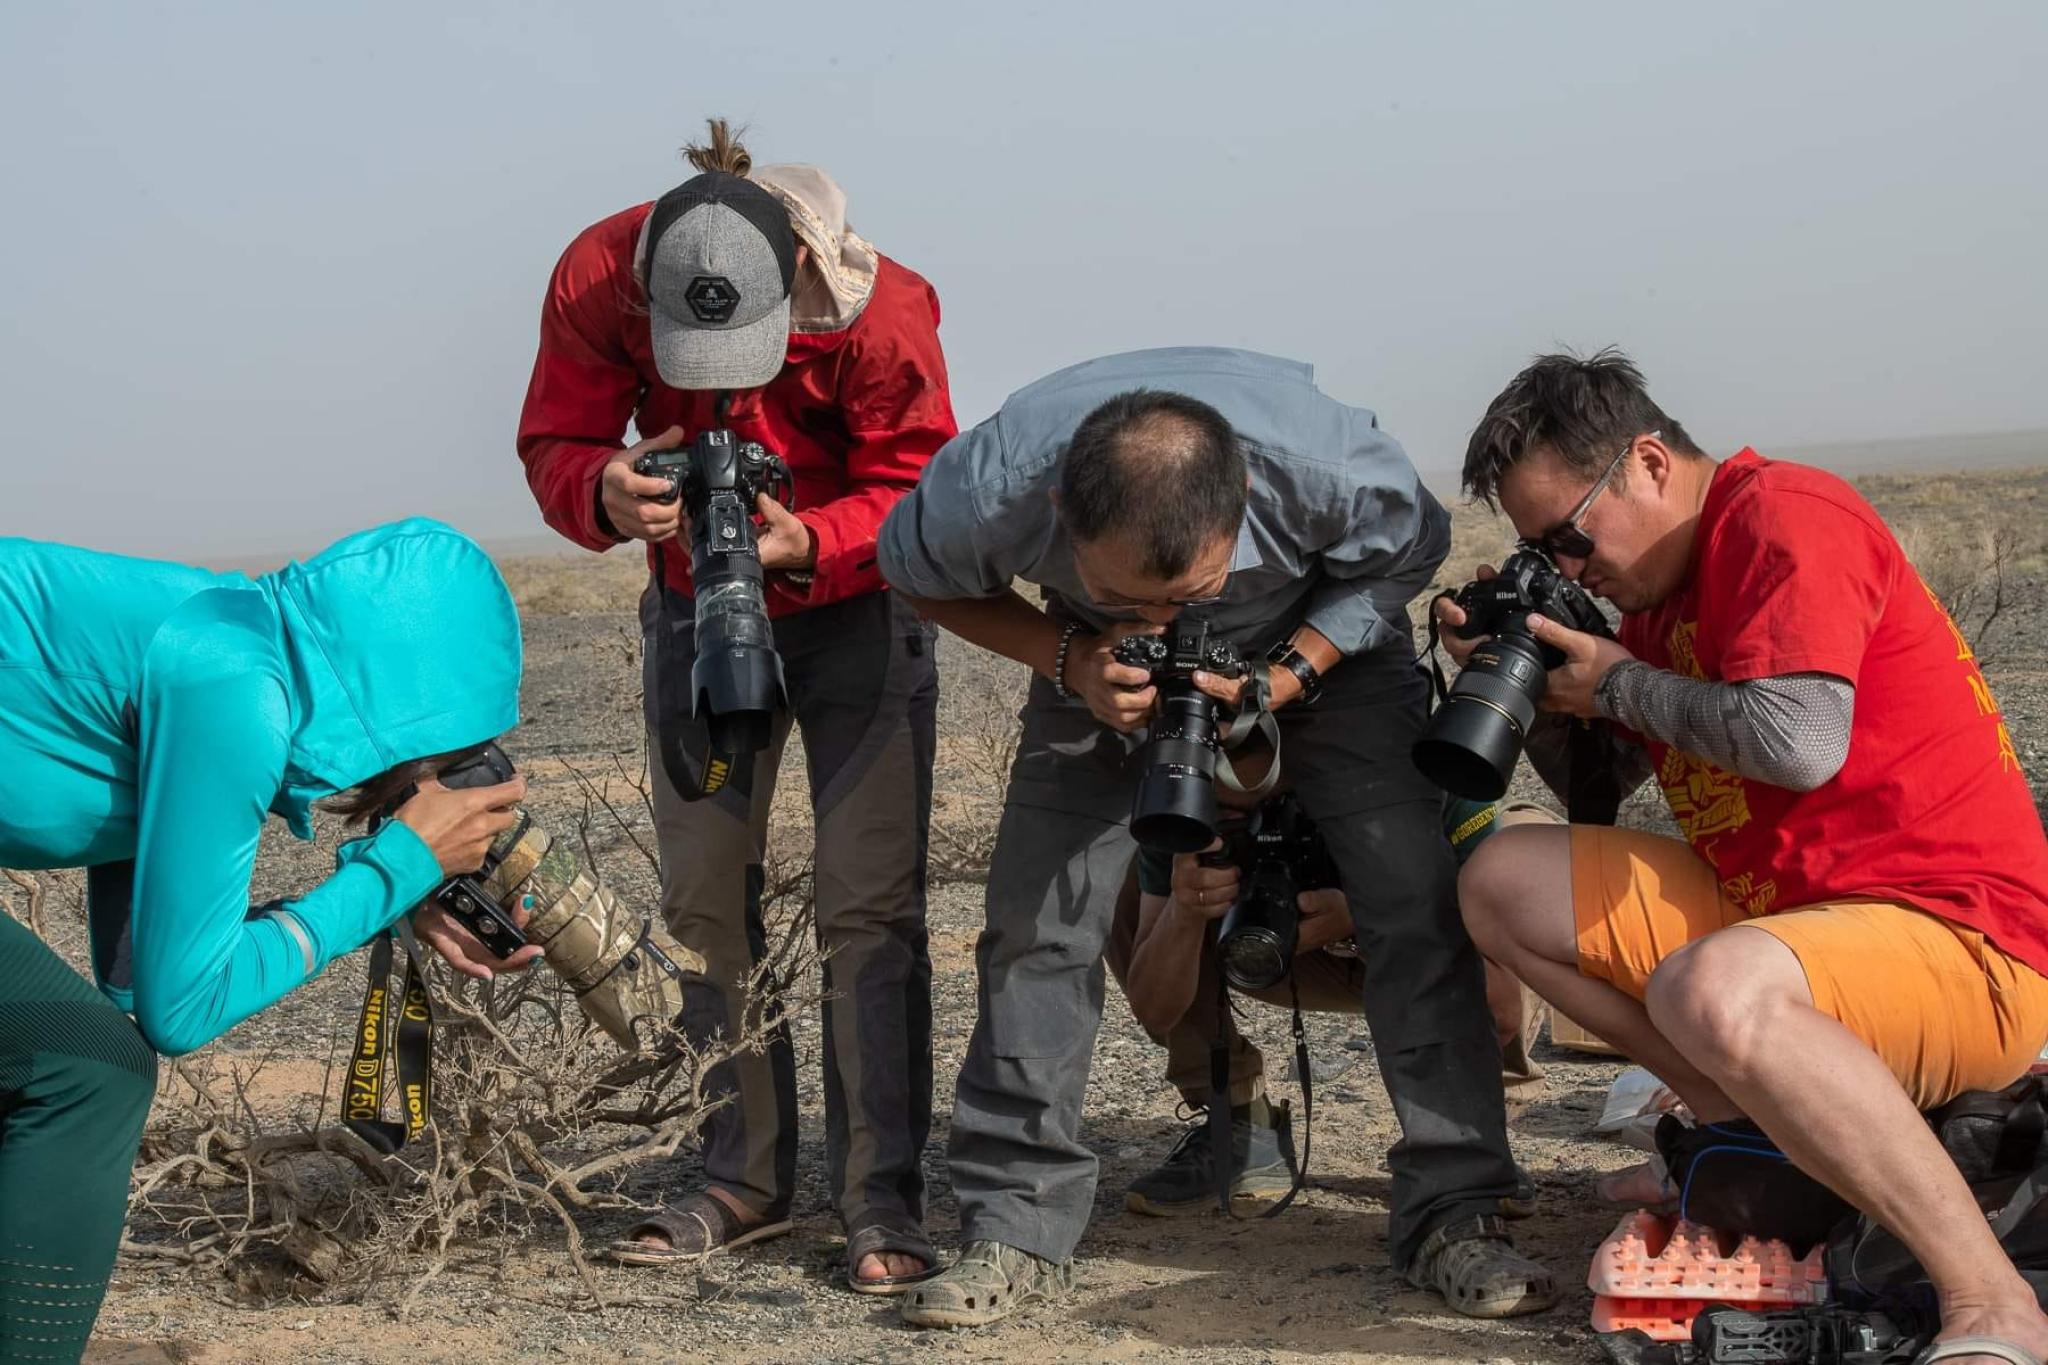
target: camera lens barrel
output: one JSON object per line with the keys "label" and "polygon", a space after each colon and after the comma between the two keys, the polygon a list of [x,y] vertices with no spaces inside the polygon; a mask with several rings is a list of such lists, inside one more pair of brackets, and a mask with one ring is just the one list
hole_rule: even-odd
{"label": "camera lens barrel", "polygon": [[1222,969],[1229,984],[1243,991],[1266,990],[1286,979],[1299,943],[1298,888],[1292,871],[1284,861],[1276,858],[1259,860],[1249,872],[1244,893],[1225,916],[1219,932],[1218,945]]}
{"label": "camera lens barrel", "polygon": [[1418,769],[1440,788],[1471,800],[1495,800],[1505,794],[1548,681],[1538,642],[1523,631],[1510,629],[1483,643],[1472,653],[1441,706],[1435,711],[1423,736],[1412,745],[1411,756]]}
{"label": "camera lens barrel", "polygon": [[768,458],[758,447],[736,446],[731,432],[721,429],[703,433],[691,447],[693,466],[688,480],[693,588],[695,592],[695,657],[691,671],[695,715],[706,722],[713,749],[728,755],[749,754],[768,747],[775,715],[785,696],[783,673],[765,603],[764,579],[752,517],[758,477]]}
{"label": "camera lens barrel", "polygon": [[1160,683],[1160,711],[1151,728],[1151,739],[1146,748],[1146,764],[1134,796],[1131,826],[1133,838],[1143,847],[1172,853],[1195,852],[1206,848],[1216,837],[1218,810],[1213,784],[1217,759],[1216,704],[1183,678]]}

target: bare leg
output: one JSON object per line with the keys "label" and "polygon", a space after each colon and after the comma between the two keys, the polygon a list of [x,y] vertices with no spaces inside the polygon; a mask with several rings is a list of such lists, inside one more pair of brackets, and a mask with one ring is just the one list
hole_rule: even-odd
{"label": "bare leg", "polygon": [[2048,1319],[1983,1220],[1962,1176],[1880,1057],[1840,1023],[1815,1009],[1799,960],[1783,942],[1761,929],[1738,925],[1701,940],[1662,965],[1651,979],[1647,1002],[1651,1019],[1667,1036],[1687,1039],[1689,1056],[1799,1165],[1898,1236],[1925,1268],[1940,1297],[1944,1336],[1988,1335],[2008,1340],[2039,1354],[2048,1352]]}
{"label": "bare leg", "polygon": [[1529,825],[1502,829],[1479,848],[1460,873],[1458,894],[1467,927],[1480,951],[1551,1004],[1659,1076],[1705,1122],[1737,1117],[1740,1111],[1695,1065],[1685,1059],[1656,1029],[1643,1005],[1617,988],[1579,973],[1571,890],[1569,827]]}

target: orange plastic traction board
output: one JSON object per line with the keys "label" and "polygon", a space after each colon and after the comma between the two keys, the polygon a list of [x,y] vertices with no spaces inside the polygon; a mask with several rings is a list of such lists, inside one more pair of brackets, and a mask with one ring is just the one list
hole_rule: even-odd
{"label": "orange plastic traction board", "polygon": [[[1709,1306],[1730,1303],[1726,1300],[1625,1298],[1596,1294],[1592,1311],[1592,1326],[1599,1334],[1638,1330],[1655,1341],[1690,1341],[1692,1324],[1697,1315]],[[1784,1304],[1736,1302],[1732,1306],[1765,1311],[1784,1309]]]}
{"label": "orange plastic traction board", "polygon": [[1703,1225],[1640,1211],[1625,1215],[1594,1255],[1587,1282],[1594,1294],[1619,1299],[1694,1300],[1765,1305],[1821,1304],[1828,1296],[1821,1249],[1818,1245],[1802,1258],[1794,1257],[1785,1242],[1744,1236],[1736,1240]]}

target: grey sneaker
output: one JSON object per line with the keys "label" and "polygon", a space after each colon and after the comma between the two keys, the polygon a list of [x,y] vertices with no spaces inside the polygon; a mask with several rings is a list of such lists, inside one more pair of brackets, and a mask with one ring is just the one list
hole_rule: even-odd
{"label": "grey sneaker", "polygon": [[1558,1296],[1553,1278],[1546,1269],[1515,1250],[1500,1217],[1483,1215],[1453,1221],[1437,1228],[1426,1238],[1407,1271],[1407,1280],[1418,1288],[1435,1289],[1456,1312],[1473,1318],[1498,1318],[1541,1312],[1555,1305]]}
{"label": "grey sneaker", "polygon": [[1066,1294],[1073,1289],[1073,1262],[1051,1262],[1022,1250],[990,1239],[968,1242],[953,1265],[943,1273],[912,1288],[901,1303],[900,1316],[905,1323],[918,1327],[977,1327],[987,1325]]}
{"label": "grey sneaker", "polygon": [[[1287,1151],[1289,1124],[1287,1107],[1275,1108],[1262,1099],[1232,1109],[1232,1211],[1250,1215],[1281,1200],[1294,1185]],[[1158,1217],[1194,1216],[1216,1211],[1216,1182],[1206,1113],[1198,1111],[1161,1166],[1135,1179],[1127,1189],[1126,1206],[1131,1212]]]}

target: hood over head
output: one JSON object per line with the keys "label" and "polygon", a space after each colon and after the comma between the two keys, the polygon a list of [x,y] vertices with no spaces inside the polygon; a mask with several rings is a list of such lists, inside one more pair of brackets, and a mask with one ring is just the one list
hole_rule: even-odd
{"label": "hood over head", "polygon": [[517,725],[522,653],[519,621],[509,589],[485,552],[467,536],[435,520],[409,519],[350,535],[304,563],[293,563],[257,581],[277,605],[283,624],[283,649],[290,676],[293,730],[284,787],[272,807],[302,837],[311,837],[310,803],[358,784],[397,764],[497,738]]}

